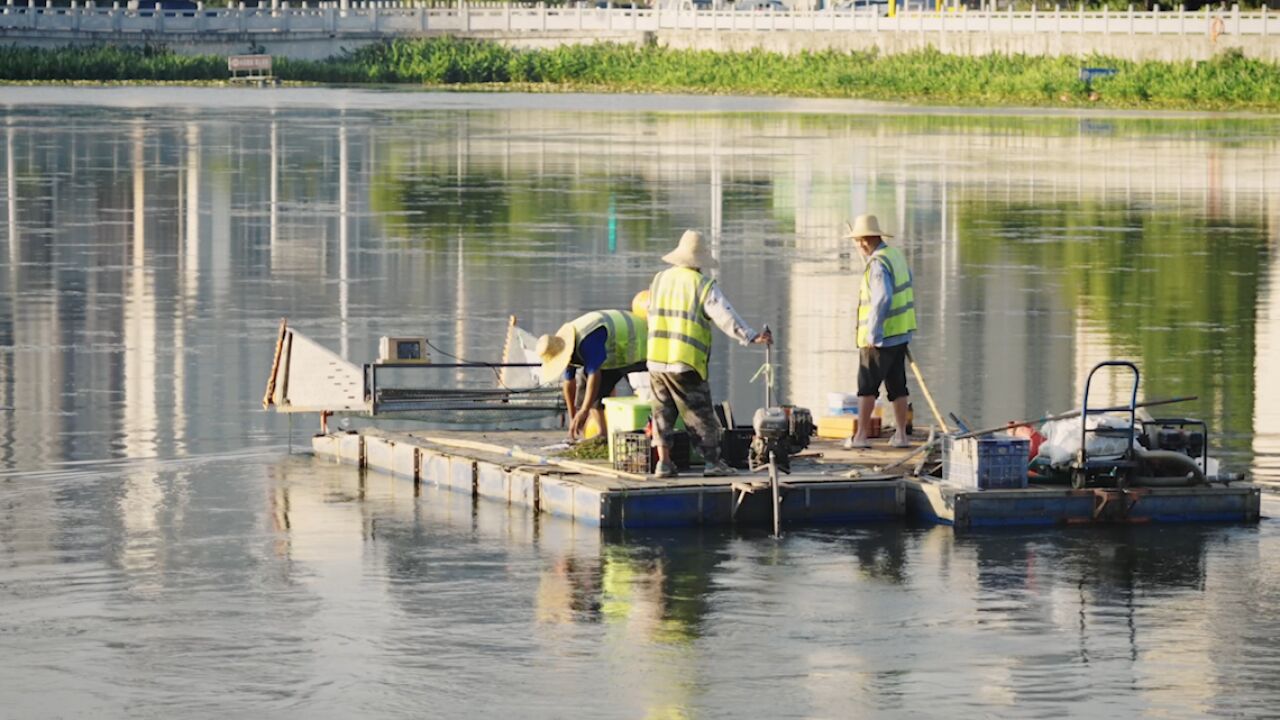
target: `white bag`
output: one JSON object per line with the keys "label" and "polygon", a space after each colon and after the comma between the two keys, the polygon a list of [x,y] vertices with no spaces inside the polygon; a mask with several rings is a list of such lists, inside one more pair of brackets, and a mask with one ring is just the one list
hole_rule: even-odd
{"label": "white bag", "polygon": [[[1077,417],[1048,422],[1039,431],[1047,438],[1041,445],[1036,458],[1042,458],[1051,465],[1059,466],[1068,464],[1075,456],[1081,445],[1081,420]],[[1112,437],[1089,434],[1087,449],[1089,456],[1104,457],[1116,457],[1122,455],[1126,449],[1127,439],[1120,437]],[[1091,429],[1099,427],[1118,429],[1127,429],[1130,425],[1127,417],[1123,418],[1111,415],[1091,415],[1086,422]]]}

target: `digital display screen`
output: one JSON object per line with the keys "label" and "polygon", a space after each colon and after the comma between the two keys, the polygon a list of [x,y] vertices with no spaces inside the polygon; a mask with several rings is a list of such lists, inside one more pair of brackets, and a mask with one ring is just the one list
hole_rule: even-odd
{"label": "digital display screen", "polygon": [[421,352],[422,352],[421,343],[417,341],[398,341],[397,344],[396,358],[400,360],[418,360],[422,359]]}

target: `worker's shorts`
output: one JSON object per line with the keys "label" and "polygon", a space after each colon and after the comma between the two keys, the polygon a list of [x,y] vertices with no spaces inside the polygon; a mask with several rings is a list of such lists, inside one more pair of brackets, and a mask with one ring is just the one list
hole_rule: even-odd
{"label": "worker's shorts", "polygon": [[684,418],[686,426],[707,464],[715,464],[720,457],[721,427],[713,407],[709,385],[695,370],[677,373],[650,372],[651,389],[653,394],[654,445],[660,447],[670,446],[670,436],[674,431],[678,414]]}
{"label": "worker's shorts", "polygon": [[630,366],[620,368],[600,370],[601,376],[600,396],[595,407],[602,408],[604,398],[611,397],[619,382],[629,374],[635,372],[647,372],[647,365],[643,361]]}
{"label": "worker's shorts", "polygon": [[905,368],[908,343],[886,347],[860,348],[860,364],[858,374],[858,397],[878,396],[880,387],[883,382],[889,401],[908,395]]}

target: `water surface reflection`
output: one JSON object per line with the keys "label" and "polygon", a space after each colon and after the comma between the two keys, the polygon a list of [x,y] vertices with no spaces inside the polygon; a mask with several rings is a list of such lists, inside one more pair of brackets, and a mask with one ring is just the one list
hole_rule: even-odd
{"label": "water surface reflection", "polygon": [[987,714],[1056,717],[1066,714],[1261,715],[1275,705],[1280,574],[1275,527],[1148,527],[955,535],[947,528],[869,527],[792,529],[780,542],[760,533],[723,531],[605,532],[440,490],[282,453],[278,446],[259,454],[231,454],[46,475],[40,483],[5,483],[0,508],[0,659],[6,705],[16,716],[134,714],[143,707],[187,717],[272,710],[311,716],[469,714],[477,708],[521,716],[688,717],[766,714],[787,717]]}
{"label": "water surface reflection", "polygon": [[[712,233],[726,290],[747,319],[777,328],[784,394],[814,408],[853,382],[852,324],[858,260],[836,237],[846,217],[873,208],[896,230],[916,269],[923,326],[916,353],[940,403],[984,424],[1066,408],[1076,403],[1088,366],[1116,354],[1142,361],[1150,395],[1200,394],[1187,411],[1211,418],[1232,461],[1266,479],[1280,479],[1280,203],[1274,121],[1103,121],[1072,118],[571,112],[432,106],[434,96],[334,109],[263,104],[283,93],[162,111],[25,104],[3,110],[5,208],[0,276],[0,672],[4,705],[13,715],[235,715],[271,711],[312,716],[471,715],[477,710],[522,717],[870,716],[1265,715],[1277,706],[1280,565],[1275,528],[1195,527],[956,535],[944,528],[797,529],[782,540],[738,532],[607,533],[286,454],[287,422],[257,411],[279,316],[356,361],[369,357],[380,334],[425,334],[451,353],[488,359],[497,353],[510,312],[538,331],[586,309],[625,304],[686,225]],[[712,367],[716,391],[744,408],[757,403],[759,352],[720,344]]]}
{"label": "water surface reflection", "polygon": [[[561,112],[548,111],[264,108],[258,117],[215,107],[153,113],[120,107],[89,114],[69,107],[10,106],[5,115],[6,271],[0,274],[0,406],[6,417],[0,451],[8,468],[114,457],[166,457],[279,441],[284,422],[253,413],[271,350],[271,329],[282,315],[352,359],[367,359],[381,334],[425,332],[453,355],[488,358],[497,354],[508,314],[541,332],[588,308],[623,305],[659,265],[656,259],[686,225],[710,230],[723,265],[720,281],[748,320],[778,328],[784,391],[800,404],[821,408],[829,391],[849,388],[855,369],[851,327],[859,260],[837,237],[842,221],[859,211],[874,209],[893,227],[917,271],[922,328],[916,351],[942,404],[984,424],[1061,410],[1077,402],[1085,370],[1097,359],[1125,355],[1143,363],[1149,395],[1199,394],[1185,412],[1212,418],[1232,459],[1271,479],[1278,454],[1271,366],[1276,333],[1277,135],[1272,121],[1156,121],[997,117]],[[754,405],[761,391],[748,383],[762,359],[754,349],[721,347],[712,378],[719,391],[740,405]]]}
{"label": "water surface reflection", "polygon": [[[560,714],[567,702],[577,711],[616,716],[680,717],[760,712],[791,717],[972,712],[1042,716],[1156,713],[1179,717],[1257,712],[1277,698],[1266,677],[1279,660],[1269,642],[1280,620],[1268,606],[1279,566],[1255,552],[1276,543],[1273,527],[1128,528],[1095,532],[1009,532],[956,537],[946,528],[797,529],[780,542],[750,532],[587,532],[567,522],[426,489],[416,501],[408,482],[293,463],[272,471],[290,496],[293,555],[318,539],[316,558],[359,552],[365,559],[358,584],[385,594],[376,627],[376,662],[433,674],[471,668],[445,688],[415,690],[457,712],[483,694],[500,708],[539,716]],[[389,685],[409,680],[397,670]]]}

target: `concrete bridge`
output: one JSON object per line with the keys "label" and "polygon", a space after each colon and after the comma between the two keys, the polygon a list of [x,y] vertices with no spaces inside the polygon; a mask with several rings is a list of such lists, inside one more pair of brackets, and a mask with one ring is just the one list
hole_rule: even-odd
{"label": "concrete bridge", "polygon": [[73,2],[68,6],[10,2],[0,6],[0,43],[49,47],[92,43],[163,44],[183,54],[236,54],[254,48],[289,58],[322,59],[367,44],[395,38],[449,35],[488,39],[513,46],[540,47],[600,42],[655,43],[668,47],[722,51],[758,49],[787,53],[833,49],[843,51],[876,49],[883,53],[906,52],[932,46],[944,52],[965,55],[1019,53],[1081,57],[1096,53],[1136,60],[1206,59],[1226,49],[1237,48],[1251,57],[1280,61],[1280,23],[1266,12],[1242,13],[1237,7],[1227,12],[1086,12],[1082,9],[1024,12],[903,12],[894,17],[826,10],[763,12],[697,10],[681,5],[643,9],[528,6],[458,2],[446,7],[404,2],[342,2],[313,7],[292,7],[286,2],[263,7],[144,9]]}

